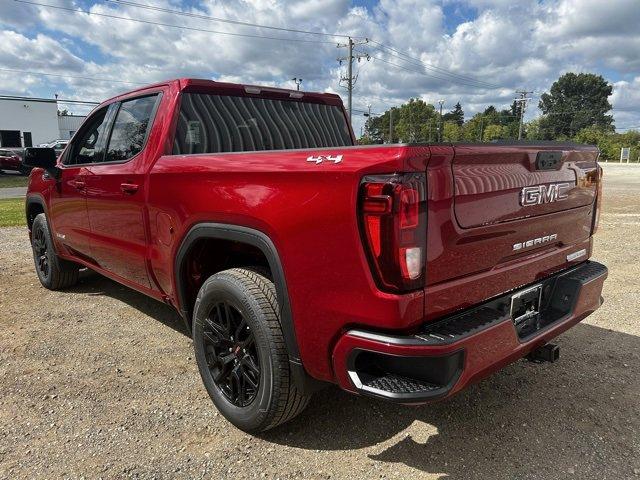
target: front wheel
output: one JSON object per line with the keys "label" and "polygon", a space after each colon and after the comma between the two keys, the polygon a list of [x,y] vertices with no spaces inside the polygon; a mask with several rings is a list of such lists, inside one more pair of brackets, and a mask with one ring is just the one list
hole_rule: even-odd
{"label": "front wheel", "polygon": [[78,265],[62,259],[55,253],[51,236],[47,220],[44,213],[40,213],[35,217],[32,227],[32,248],[36,272],[41,283],[46,288],[52,290],[60,290],[74,285],[77,283],[79,275],[79,269]]}
{"label": "front wheel", "polygon": [[198,367],[205,386],[216,407],[234,425],[247,432],[258,432],[268,430],[293,418],[307,406],[310,397],[301,395],[293,384],[279,316],[279,308],[274,283],[254,270],[235,268],[217,273],[206,280],[199,291],[194,308],[193,340]]}

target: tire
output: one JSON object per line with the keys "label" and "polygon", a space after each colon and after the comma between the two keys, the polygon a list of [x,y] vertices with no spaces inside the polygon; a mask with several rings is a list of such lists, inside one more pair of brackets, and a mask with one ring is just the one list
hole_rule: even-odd
{"label": "tire", "polygon": [[293,382],[289,366],[289,359],[283,336],[275,286],[267,277],[251,269],[235,268],[220,272],[208,278],[200,289],[194,306],[193,336],[196,360],[204,384],[214,404],[224,417],[241,430],[251,433],[266,431],[290,420],[304,410],[310,398],[299,393]]}
{"label": "tire", "polygon": [[46,288],[52,290],[58,290],[70,287],[77,283],[79,275],[79,266],[71,262],[61,259],[55,252],[47,220],[44,213],[40,213],[35,218],[32,227],[32,247],[36,272],[41,284]]}

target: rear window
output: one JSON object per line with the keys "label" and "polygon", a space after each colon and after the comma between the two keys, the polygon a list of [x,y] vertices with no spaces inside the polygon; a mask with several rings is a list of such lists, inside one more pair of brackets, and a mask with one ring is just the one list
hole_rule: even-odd
{"label": "rear window", "polygon": [[173,149],[173,154],[214,153],[347,146],[352,144],[349,129],[342,109],[336,106],[285,100],[192,93],[183,93],[180,112]]}

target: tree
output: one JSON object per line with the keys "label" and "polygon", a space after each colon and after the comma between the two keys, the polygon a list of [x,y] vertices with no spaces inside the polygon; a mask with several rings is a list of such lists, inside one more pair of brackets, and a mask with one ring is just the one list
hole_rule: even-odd
{"label": "tree", "polygon": [[456,123],[460,128],[464,123],[464,112],[459,102],[454,106],[454,109],[447,113],[443,115],[443,119],[445,122],[452,121]]}
{"label": "tree", "polygon": [[483,141],[490,141],[504,138],[503,126],[492,124],[487,126],[484,130],[483,137]]}
{"label": "tree", "polygon": [[597,126],[590,126],[583,129],[575,135],[574,140],[581,143],[597,146],[601,153],[601,158],[608,161],[618,161],[620,157],[620,151],[622,147],[630,148],[630,158],[634,161],[640,153],[640,132],[631,130],[622,134],[617,134]]}
{"label": "tree", "polygon": [[443,126],[443,141],[454,142],[459,141],[463,139],[463,131],[461,126],[459,126],[457,122],[453,121],[446,121]]}
{"label": "tree", "polygon": [[435,141],[435,131],[434,129],[437,124],[437,120],[434,106],[427,103],[420,99],[415,99],[411,98],[409,102],[400,106],[397,117],[394,110],[394,129],[401,140],[407,142],[416,142]]}
{"label": "tree", "polygon": [[556,139],[560,137],[573,137],[576,133],[589,126],[595,126],[606,131],[613,131],[613,117],[606,114],[612,109],[608,99],[612,92],[612,86],[602,76],[588,73],[567,73],[560,77],[552,86],[549,93],[543,93],[538,107],[543,111],[541,126],[546,139]]}
{"label": "tree", "polygon": [[543,130],[541,129],[540,120],[538,117],[525,124],[525,136],[527,140],[542,140],[545,138],[543,134]]}
{"label": "tree", "polygon": [[478,142],[482,141],[482,133],[484,129],[487,125],[484,118],[484,113],[477,113],[463,125],[462,130],[462,140],[469,142]]}

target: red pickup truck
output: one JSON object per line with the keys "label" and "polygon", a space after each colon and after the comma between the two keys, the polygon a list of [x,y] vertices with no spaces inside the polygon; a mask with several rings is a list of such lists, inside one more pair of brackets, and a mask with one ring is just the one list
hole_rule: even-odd
{"label": "red pickup truck", "polygon": [[458,144],[357,146],[339,96],[189,79],[181,79],[142,88],[106,101],[94,110],[58,159],[52,149],[28,148],[24,160],[33,168],[25,204],[37,275],[45,288],[58,289],[74,286],[80,268],[87,267],[178,309],[193,339],[196,359],[206,389],[219,411],[237,427],[253,432],[273,428],[302,412],[314,390],[332,382],[348,391],[406,404],[418,404],[446,398],[519,358],[555,361],[559,351],[549,341],[599,308],[606,267],[590,259],[602,196],[597,148],[570,144]]}

